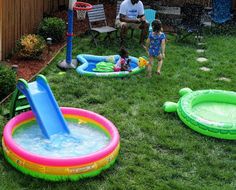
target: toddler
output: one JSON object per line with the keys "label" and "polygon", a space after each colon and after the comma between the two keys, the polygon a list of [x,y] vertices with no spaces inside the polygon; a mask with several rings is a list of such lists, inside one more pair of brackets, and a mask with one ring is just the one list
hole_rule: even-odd
{"label": "toddler", "polygon": [[128,52],[125,48],[121,48],[120,51],[119,56],[120,54],[120,58],[117,62],[114,68],[115,73],[116,72],[123,71],[130,71],[130,59],[127,57],[129,57]]}
{"label": "toddler", "polygon": [[161,69],[163,62],[164,57],[165,59],[165,45],[166,37],[164,33],[162,31],[162,25],[160,21],[161,20],[154,20],[152,23],[152,27],[153,31],[151,32],[150,33],[146,42],[146,47],[144,48],[148,51],[149,59],[149,63],[147,67],[148,77],[151,77],[153,61],[156,56],[158,60],[157,73],[159,76],[161,73]]}

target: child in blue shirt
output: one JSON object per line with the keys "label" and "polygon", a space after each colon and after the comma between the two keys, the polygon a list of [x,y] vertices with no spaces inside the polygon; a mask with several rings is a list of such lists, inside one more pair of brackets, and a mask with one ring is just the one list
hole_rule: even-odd
{"label": "child in blue shirt", "polygon": [[150,33],[146,42],[146,48],[144,48],[148,51],[149,59],[149,63],[147,67],[148,77],[151,77],[153,61],[156,56],[158,60],[157,73],[159,76],[161,73],[161,69],[163,62],[164,57],[165,59],[165,45],[166,37],[164,33],[162,31],[162,25],[160,20],[154,20],[152,23],[152,27],[153,31],[151,32]]}

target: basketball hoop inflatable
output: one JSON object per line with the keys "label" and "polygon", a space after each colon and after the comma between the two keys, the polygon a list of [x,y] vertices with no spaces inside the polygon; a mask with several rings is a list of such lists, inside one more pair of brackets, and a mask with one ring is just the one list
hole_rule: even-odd
{"label": "basketball hoop inflatable", "polygon": [[92,5],[88,3],[82,2],[75,2],[73,7],[73,11],[74,9],[77,13],[77,18],[78,20],[82,20],[85,19],[86,15],[86,12],[92,9]]}

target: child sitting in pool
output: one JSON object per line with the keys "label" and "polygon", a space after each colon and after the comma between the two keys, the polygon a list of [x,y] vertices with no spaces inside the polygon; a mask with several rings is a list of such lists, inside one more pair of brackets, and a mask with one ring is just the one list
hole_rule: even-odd
{"label": "child sitting in pool", "polygon": [[130,63],[130,59],[127,57],[129,57],[128,52],[125,48],[121,48],[120,51],[119,56],[120,54],[120,59],[119,59],[114,67],[114,71],[116,72],[123,71],[131,71],[130,65],[129,61]]}

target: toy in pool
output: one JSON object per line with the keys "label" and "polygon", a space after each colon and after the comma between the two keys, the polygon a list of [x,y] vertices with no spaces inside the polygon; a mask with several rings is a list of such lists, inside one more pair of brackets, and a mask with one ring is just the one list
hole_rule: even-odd
{"label": "toy in pool", "polygon": [[[108,120],[104,117],[96,113],[82,109],[65,107],[59,108],[45,78],[41,75],[33,82],[27,83],[23,80],[19,80],[17,86],[26,96],[30,104],[32,111],[25,112],[18,115],[11,119],[6,125],[3,132],[2,144],[4,155],[10,164],[22,172],[31,176],[54,181],[67,180],[76,180],[87,177],[91,177],[97,175],[102,171],[110,167],[115,161],[118,155],[120,146],[119,139],[119,134],[115,126]],[[47,119],[52,121],[45,122]],[[63,125],[65,121],[66,126]]]}
{"label": "toy in pool", "polygon": [[142,68],[147,66],[149,62],[148,62],[146,57],[139,57],[138,65],[141,69]]}
{"label": "toy in pool", "polygon": [[[131,73],[130,71],[126,71],[114,72],[111,70],[111,63],[113,62],[115,67],[115,63],[119,60],[120,56],[119,55],[107,56],[100,56],[85,54],[81,54],[77,56],[78,63],[79,61],[81,64],[80,66],[76,68],[76,70],[79,74],[87,76],[107,77],[124,77],[132,75],[139,73],[145,69],[145,60],[143,57],[142,59],[130,56],[128,57],[131,59],[130,63],[131,69]],[[102,69],[99,69],[95,66],[98,64],[102,64],[100,65],[104,67],[99,67]],[[109,62],[108,63],[106,68],[105,62]],[[139,63],[141,59],[141,66],[139,66]]]}
{"label": "toy in pool", "polygon": [[164,111],[169,112],[173,112],[177,111],[180,118],[185,124],[194,130],[205,135],[218,138],[225,139],[236,139],[236,92],[231,91],[217,90],[203,90],[193,91],[188,88],[184,88],[179,91],[181,97],[178,103],[168,102],[164,102]]}

